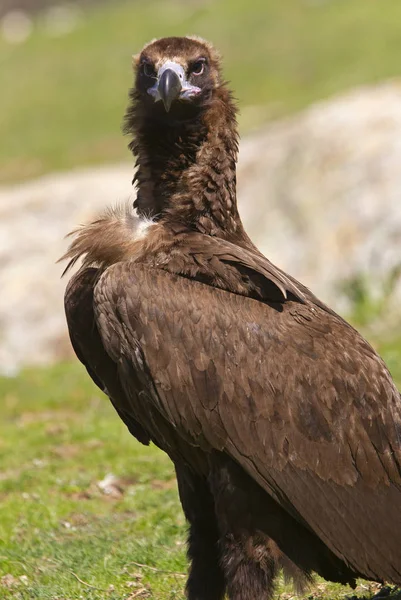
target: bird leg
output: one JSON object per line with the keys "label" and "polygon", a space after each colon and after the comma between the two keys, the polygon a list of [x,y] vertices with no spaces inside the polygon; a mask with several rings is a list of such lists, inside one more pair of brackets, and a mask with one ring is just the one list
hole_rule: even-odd
{"label": "bird leg", "polygon": [[186,588],[187,600],[223,600],[225,592],[225,585],[224,574],[220,565],[219,535],[214,506],[214,502],[206,479],[196,474],[184,465],[176,463],[175,465],[180,498],[185,515],[189,523],[188,548],[187,552],[190,563],[190,570]]}
{"label": "bird leg", "polygon": [[217,519],[220,535],[221,563],[225,577],[229,600],[267,600],[271,597],[274,590],[274,580],[280,565],[281,553],[275,542],[258,528],[258,522],[259,504],[253,488],[247,484],[247,477],[235,463],[221,454],[215,453],[210,463],[211,468],[210,485],[214,497]]}
{"label": "bird leg", "polygon": [[232,600],[266,600],[271,597],[274,588],[273,583],[277,569],[277,565],[264,536],[245,534],[227,534],[221,539],[222,557],[222,564],[227,584],[228,597]]}

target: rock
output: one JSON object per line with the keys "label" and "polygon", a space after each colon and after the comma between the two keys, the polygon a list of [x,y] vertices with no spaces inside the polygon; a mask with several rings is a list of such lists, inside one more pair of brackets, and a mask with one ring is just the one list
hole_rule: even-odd
{"label": "rock", "polygon": [[[271,260],[301,280],[323,299],[342,312],[350,305],[340,283],[361,276],[371,282],[372,294],[378,293],[400,263],[401,231],[401,84],[395,81],[375,87],[362,89],[312,107],[299,115],[270,125],[242,141],[238,173],[240,209],[246,226],[254,241]],[[133,197],[131,186],[132,166],[128,164],[46,176],[33,182],[0,189],[0,370],[11,375],[26,363],[46,363],[66,356],[69,352],[63,308],[63,297],[66,281],[59,279],[64,266],[55,263],[68,246],[64,236],[77,225],[87,221],[107,205]],[[398,283],[393,306],[400,300],[401,287]]]}
{"label": "rock", "polygon": [[11,375],[23,364],[44,364],[67,356],[70,348],[67,338],[63,304],[63,294],[68,279],[60,279],[65,265],[55,263],[69,246],[65,237],[74,227],[87,221],[109,204],[126,200],[132,192],[130,182],[132,178],[132,167],[128,166],[105,168],[50,175],[32,182],[10,188],[0,188],[0,371]]}
{"label": "rock", "polygon": [[364,274],[380,286],[400,263],[401,221],[401,82],[391,82],[377,87],[362,89],[333,100],[316,105],[298,116],[272,125],[242,143],[238,179],[243,218],[257,245],[272,261],[293,274],[338,309],[346,307],[339,293],[339,283]]}

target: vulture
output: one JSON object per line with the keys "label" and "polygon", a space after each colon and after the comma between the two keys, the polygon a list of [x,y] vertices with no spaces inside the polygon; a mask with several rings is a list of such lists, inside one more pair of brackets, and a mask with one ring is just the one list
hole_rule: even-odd
{"label": "vulture", "polygon": [[401,397],[384,363],[364,338],[303,285],[267,260],[247,236],[239,216],[236,199],[236,167],[238,144],[235,101],[222,75],[219,54],[207,41],[190,36],[162,38],[148,43],[134,60],[135,77],[124,124],[137,165],[134,181],[138,189],[134,206],[110,209],[93,222],[77,230],[65,256],[69,261],[67,269],[79,261],[80,267],[68,283],[65,295],[65,310],[73,349],[93,380],[108,397],[131,434],[143,444],[153,443],[168,454],[175,467],[180,499],[188,525],[188,555],[190,564],[186,590],[188,600],[259,600],[271,598],[277,573],[281,568],[300,586],[316,573],[325,579],[355,586],[356,578],[401,584]]}

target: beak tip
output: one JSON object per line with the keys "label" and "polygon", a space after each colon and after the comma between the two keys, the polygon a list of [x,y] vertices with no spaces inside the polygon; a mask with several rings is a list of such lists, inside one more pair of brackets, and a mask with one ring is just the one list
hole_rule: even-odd
{"label": "beak tip", "polygon": [[178,98],[182,88],[182,85],[179,77],[176,72],[168,68],[163,74],[160,79],[158,88],[161,99],[162,99],[165,110],[168,113],[174,100]]}

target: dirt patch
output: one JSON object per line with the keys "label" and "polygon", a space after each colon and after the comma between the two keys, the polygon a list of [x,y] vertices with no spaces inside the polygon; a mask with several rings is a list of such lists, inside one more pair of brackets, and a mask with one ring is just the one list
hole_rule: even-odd
{"label": "dirt patch", "polygon": [[53,431],[53,436],[55,431],[61,432],[65,430],[66,426],[63,422],[67,421],[76,420],[79,416],[78,414],[72,411],[65,411],[61,410],[53,411],[49,410],[49,411],[34,412],[28,411],[22,413],[18,420],[18,427],[25,427],[33,424],[50,422],[49,426],[51,431]]}
{"label": "dirt patch", "polygon": [[152,489],[161,490],[175,489],[177,487],[177,483],[175,478],[168,480],[152,480],[150,484]]}
{"label": "dirt patch", "polygon": [[51,453],[57,457],[64,459],[68,459],[76,457],[80,453],[80,449],[77,445],[69,444],[62,445],[56,446],[51,449]]}

